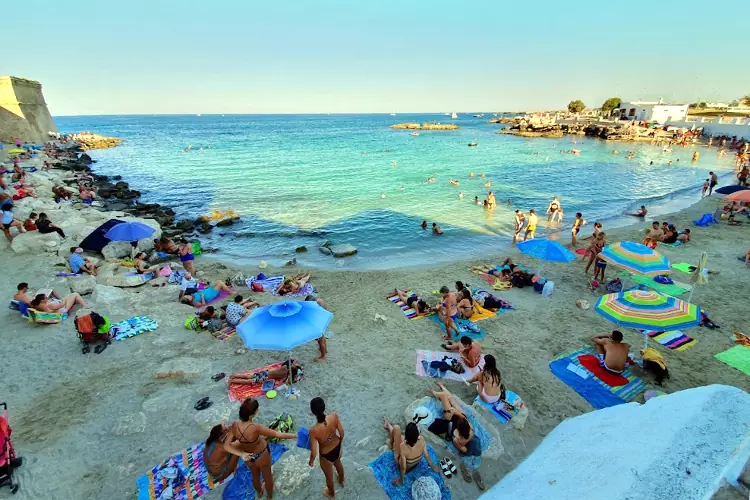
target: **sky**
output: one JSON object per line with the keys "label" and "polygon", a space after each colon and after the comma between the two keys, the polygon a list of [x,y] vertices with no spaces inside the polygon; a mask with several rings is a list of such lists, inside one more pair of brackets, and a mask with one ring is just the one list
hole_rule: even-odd
{"label": "sky", "polygon": [[582,99],[589,107],[598,107],[607,97],[618,96],[625,100],[664,98],[673,102],[728,101],[750,93],[750,67],[747,63],[750,46],[750,0],[727,0],[715,5],[697,1],[596,0],[519,2],[506,0],[483,1],[364,0],[295,0],[267,2],[247,0],[24,1],[20,23],[3,23],[3,55],[0,59],[0,73],[40,80],[52,115],[220,113],[333,113],[507,111],[564,108],[571,99]]}

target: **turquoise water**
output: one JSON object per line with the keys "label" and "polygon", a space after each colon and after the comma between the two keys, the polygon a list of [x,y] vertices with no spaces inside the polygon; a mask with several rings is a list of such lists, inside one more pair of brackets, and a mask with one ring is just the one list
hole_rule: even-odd
{"label": "turquoise water", "polygon": [[[602,220],[606,228],[632,221],[621,215],[645,203],[655,217],[697,200],[708,170],[731,173],[732,159],[717,159],[715,150],[703,153],[699,163],[691,163],[693,148],[677,148],[670,154],[648,144],[612,143],[581,137],[557,139],[527,139],[495,134],[502,127],[465,114],[457,120],[437,115],[306,115],[91,116],[55,118],[61,132],[89,131],[122,138],[127,142],[118,148],[93,152],[98,174],[120,175],[143,193],[143,199],[172,206],[181,215],[193,217],[218,209],[234,209],[243,217],[240,223],[213,231],[210,244],[219,247],[225,256],[253,263],[261,259],[274,263],[288,261],[297,246],[308,245],[312,251],[296,256],[302,264],[331,267],[376,268],[419,265],[497,253],[510,243],[514,208],[544,212],[552,195],[560,196],[568,225],[579,210],[588,221]],[[461,124],[459,131],[421,131],[418,136],[388,127],[395,122],[436,120]],[[361,252],[353,258],[333,260],[312,248],[325,240],[356,245]],[[486,198],[485,181],[489,181],[500,206],[492,213],[472,203],[473,197]],[[419,229],[420,221],[437,222],[446,232],[439,238]],[[572,148],[582,149],[580,156],[559,153]],[[638,151],[634,160],[626,160],[627,150]],[[450,186],[450,178],[460,181],[460,187]]]}

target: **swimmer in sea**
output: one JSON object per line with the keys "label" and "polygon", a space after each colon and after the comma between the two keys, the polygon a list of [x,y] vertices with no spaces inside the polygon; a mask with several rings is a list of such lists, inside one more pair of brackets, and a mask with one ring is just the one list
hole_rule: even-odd
{"label": "swimmer in sea", "polygon": [[427,181],[428,183],[432,183],[436,182],[436,178],[434,177],[428,177]]}
{"label": "swimmer in sea", "polygon": [[443,234],[443,230],[436,224],[438,223],[433,223],[432,226],[432,231],[434,235],[441,235]]}
{"label": "swimmer in sea", "polygon": [[485,186],[485,188],[489,189],[491,186],[491,182],[489,181],[487,181],[484,186]]}
{"label": "swimmer in sea", "polygon": [[560,212],[561,208],[559,199],[556,195],[551,201],[548,206],[547,212],[548,216],[548,223],[554,223],[558,216],[561,223],[562,219]]}
{"label": "swimmer in sea", "polygon": [[512,204],[512,199],[508,199],[507,202],[507,206],[509,206],[509,208]]}
{"label": "swimmer in sea", "polygon": [[480,174],[480,178],[486,178],[486,174],[485,173],[481,173],[483,174]]}
{"label": "swimmer in sea", "polygon": [[470,172],[469,175],[470,178],[473,178],[474,177],[474,173],[472,172]]}
{"label": "swimmer in sea", "polygon": [[475,196],[474,200],[473,200],[475,204],[480,205],[482,205],[482,203],[478,198],[478,196]]}
{"label": "swimmer in sea", "polygon": [[647,210],[645,206],[641,206],[639,210],[633,213],[629,213],[625,215],[629,215],[637,217],[645,217],[647,214]]}
{"label": "swimmer in sea", "polygon": [[458,196],[461,201],[464,197],[463,193],[461,192],[460,191]]}
{"label": "swimmer in sea", "polygon": [[456,186],[460,186],[460,182],[457,180],[451,179],[450,182],[451,185]]}
{"label": "swimmer in sea", "polygon": [[403,185],[399,187],[399,190],[403,191],[404,190],[404,186]]}
{"label": "swimmer in sea", "polygon": [[428,224],[426,220],[423,220],[421,224],[421,228],[426,231]]}
{"label": "swimmer in sea", "polygon": [[393,167],[397,167],[398,163],[397,165],[397,161],[392,161],[392,165]]}

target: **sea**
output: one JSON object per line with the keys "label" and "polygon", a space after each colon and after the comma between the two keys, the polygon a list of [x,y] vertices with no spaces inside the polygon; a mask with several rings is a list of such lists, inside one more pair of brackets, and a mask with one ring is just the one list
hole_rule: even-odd
{"label": "sea", "polygon": [[[577,211],[589,222],[581,234],[587,234],[594,221],[603,222],[604,230],[632,223],[635,219],[624,214],[645,204],[652,220],[700,200],[702,184],[711,170],[729,179],[733,169],[732,154],[719,160],[716,149],[675,146],[671,152],[650,144],[613,142],[579,136],[526,139],[497,132],[506,125],[487,123],[491,115],[460,114],[457,120],[438,112],[434,114],[244,115],[169,115],[63,116],[54,118],[61,132],[88,131],[125,140],[119,147],[91,152],[97,174],[119,175],[142,193],[142,200],[172,206],[181,218],[192,218],[215,211],[233,210],[242,217],[235,225],[215,229],[203,245],[219,249],[218,257],[245,264],[256,264],[261,260],[278,266],[295,257],[300,265],[327,268],[376,269],[432,265],[461,259],[482,258],[508,251],[512,244],[513,211],[535,209],[541,222],[537,236],[570,241],[569,227]],[[390,129],[393,123],[435,121],[460,125],[457,131],[412,131]],[[562,228],[547,228],[545,212],[551,197],[559,196],[565,215]],[[354,245],[359,251],[355,256],[336,259],[317,250],[325,242]],[[499,205],[491,212],[473,202],[484,200],[491,189]],[[436,223],[445,231],[441,237],[421,229],[421,222]],[[702,152],[699,162],[690,161],[695,150]],[[635,152],[634,159],[627,159],[629,150]],[[578,155],[568,153],[572,149],[581,149]]]}

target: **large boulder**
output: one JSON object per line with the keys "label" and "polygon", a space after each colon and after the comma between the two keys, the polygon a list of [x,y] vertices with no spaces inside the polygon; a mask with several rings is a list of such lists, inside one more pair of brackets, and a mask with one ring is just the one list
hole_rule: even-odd
{"label": "large boulder", "polygon": [[118,259],[131,256],[132,248],[131,243],[127,242],[109,242],[102,250],[102,254],[107,260],[112,259]]}
{"label": "large boulder", "polygon": [[61,240],[60,236],[56,232],[45,234],[40,233],[37,231],[31,231],[14,236],[11,246],[11,248],[16,254],[39,254],[45,252],[55,252],[59,249]]}
{"label": "large boulder", "polygon": [[345,257],[353,255],[357,253],[357,249],[353,246],[348,244],[340,244],[336,245],[329,246],[330,251],[333,256],[338,258]]}
{"label": "large boulder", "polygon": [[115,287],[126,288],[141,286],[155,277],[153,272],[146,274],[119,274],[103,279],[106,285]]}
{"label": "large boulder", "polygon": [[77,293],[81,295],[86,295],[92,293],[97,285],[96,278],[88,275],[73,277],[67,278],[69,286],[72,292]]}
{"label": "large boulder", "polygon": [[111,286],[97,284],[92,295],[91,300],[99,306],[108,306],[116,304],[121,304],[122,302],[127,300],[130,295],[129,293],[119,288]]}

